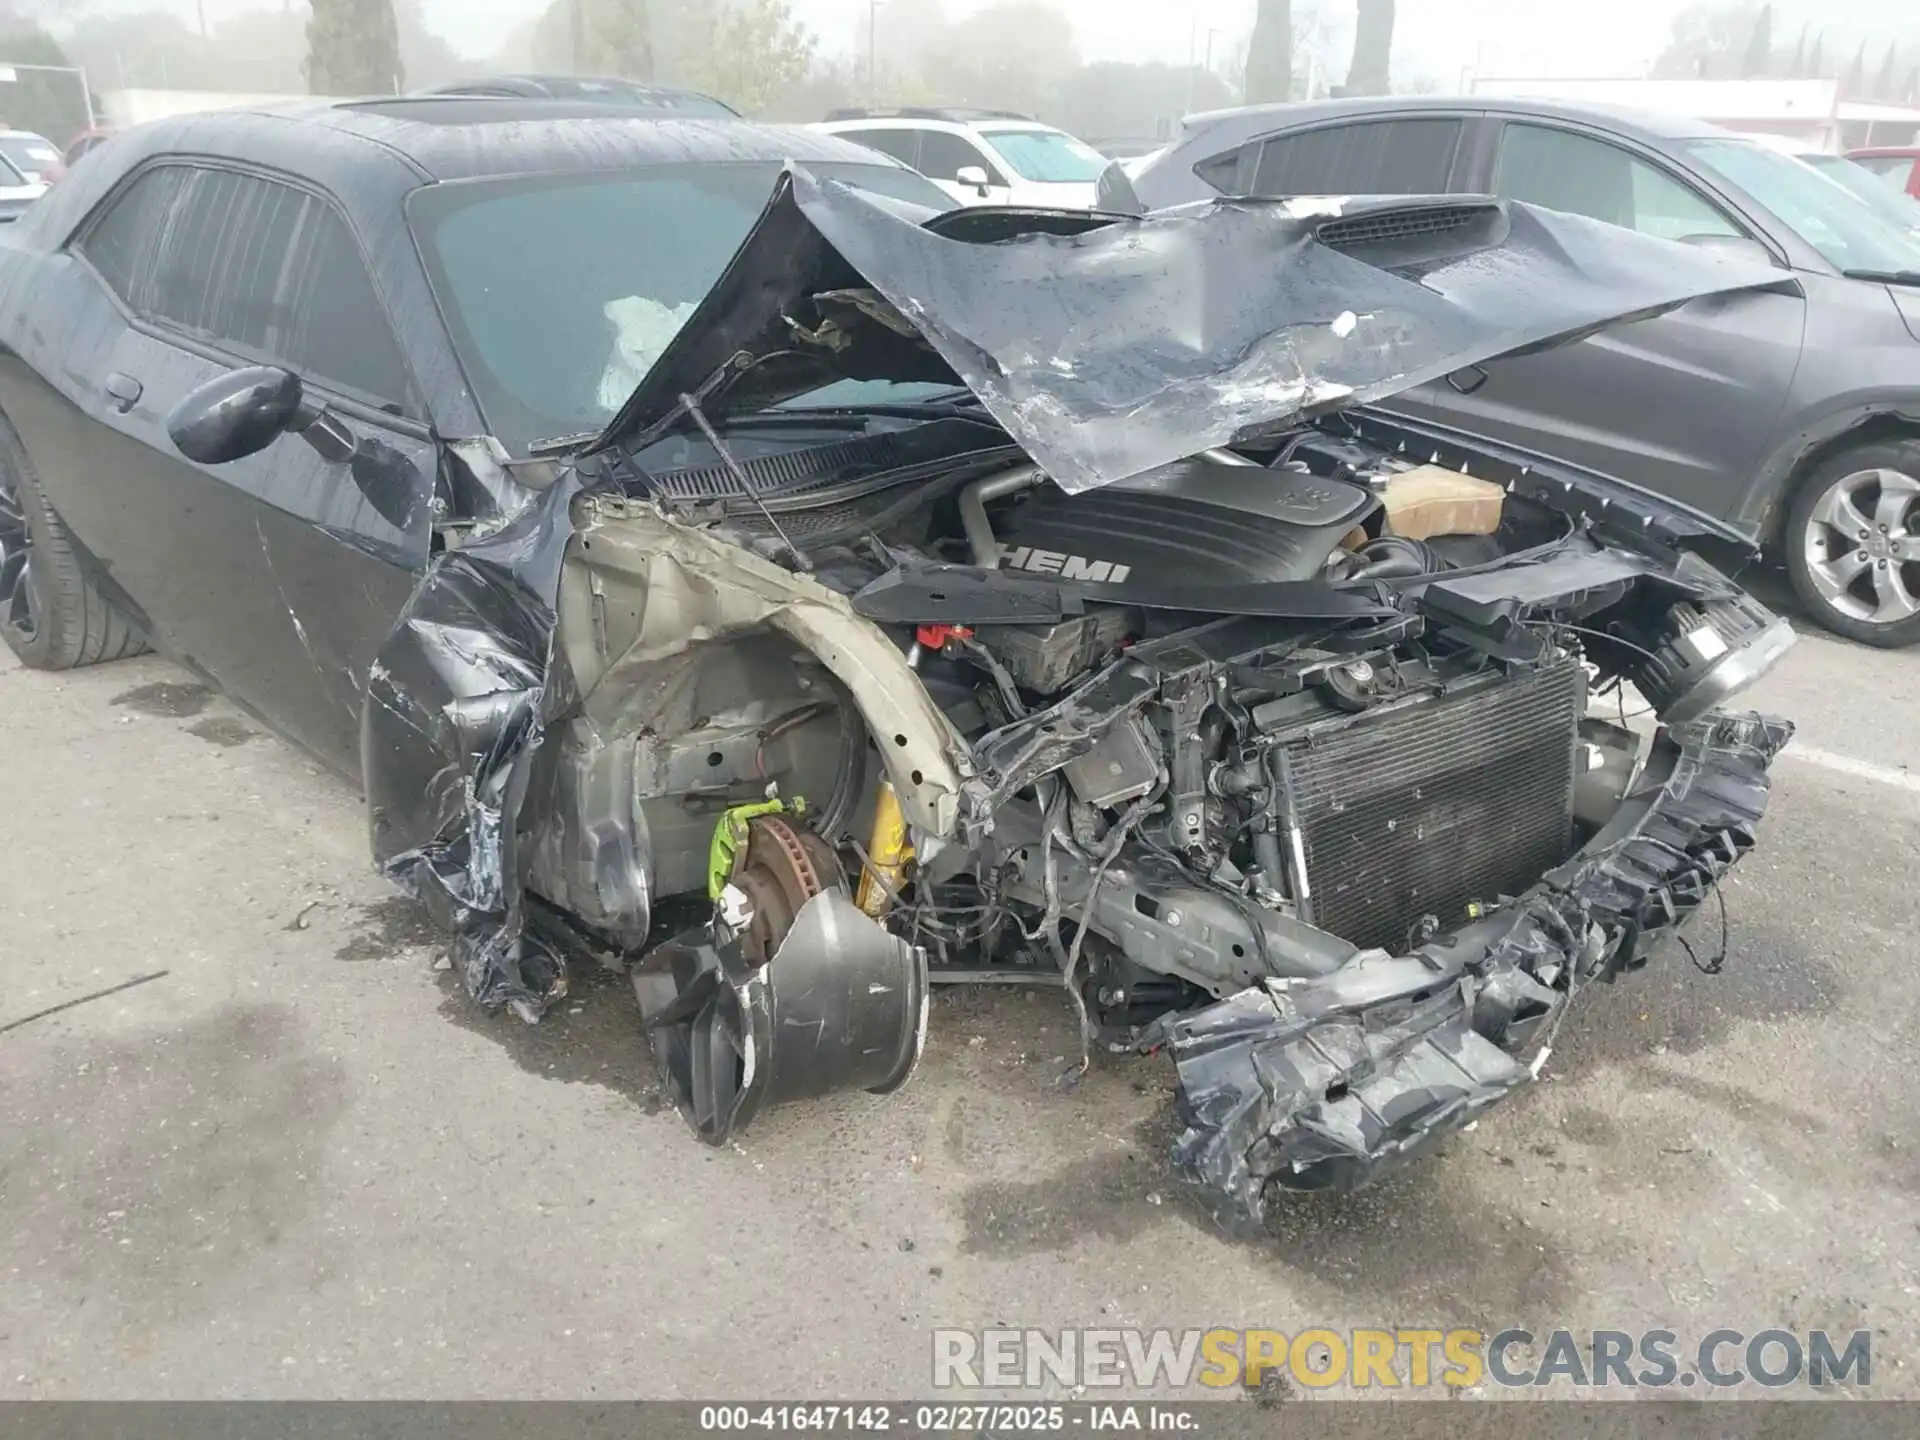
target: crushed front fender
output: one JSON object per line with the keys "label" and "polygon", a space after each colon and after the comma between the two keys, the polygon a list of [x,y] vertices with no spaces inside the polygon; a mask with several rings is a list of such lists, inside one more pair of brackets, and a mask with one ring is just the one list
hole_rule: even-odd
{"label": "crushed front fender", "polygon": [[1174,1168],[1203,1191],[1221,1224],[1239,1232],[1259,1230],[1271,1191],[1352,1190],[1432,1146],[1538,1075],[1570,1003],[1584,987],[1645,963],[1650,943],[1681,926],[1712,893],[1721,876],[1751,848],[1769,795],[1769,766],[1793,732],[1789,722],[1760,715],[1715,712],[1658,736],[1641,779],[1615,815],[1574,858],[1497,913],[1398,957],[1371,950],[1322,978],[1265,981],[1211,1006],[1170,1019],[1155,1037],[1169,1045],[1178,1079]]}

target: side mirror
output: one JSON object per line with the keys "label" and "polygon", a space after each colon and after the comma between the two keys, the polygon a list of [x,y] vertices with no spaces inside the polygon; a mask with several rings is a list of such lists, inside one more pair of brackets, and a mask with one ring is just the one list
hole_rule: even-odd
{"label": "side mirror", "polygon": [[1111,161],[1103,170],[1096,183],[1095,208],[1105,212],[1137,215],[1145,213],[1146,208],[1135,192],[1131,179],[1121,161]]}
{"label": "side mirror", "polygon": [[973,187],[980,196],[985,197],[989,190],[989,179],[986,169],[977,165],[960,166],[955,173],[955,182],[963,186]]}
{"label": "side mirror", "polygon": [[184,397],[167,418],[167,435],[183,455],[199,464],[224,465],[257,454],[285,433],[299,433],[323,458],[340,464],[351,459],[357,444],[351,431],[325,407],[307,400],[299,377],[277,366],[247,366],[210,379]]}

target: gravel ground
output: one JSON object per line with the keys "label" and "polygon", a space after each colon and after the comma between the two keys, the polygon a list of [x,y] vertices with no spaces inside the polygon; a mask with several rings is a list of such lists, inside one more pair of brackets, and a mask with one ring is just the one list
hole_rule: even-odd
{"label": "gravel ground", "polygon": [[1759,697],[1803,728],[1782,762],[1764,843],[1731,883],[1732,955],[1721,977],[1698,976],[1678,954],[1587,999],[1563,1032],[1547,1078],[1415,1170],[1358,1197],[1290,1203],[1262,1243],[1226,1242],[1171,1182],[1162,1159],[1170,1071],[1156,1060],[1103,1064],[1071,1095],[1053,1082],[1073,1041],[1057,994],[956,992],[939,999],[922,1073],[895,1099],[847,1098],[768,1113],[741,1143],[717,1153],[697,1145],[654,1089],[625,985],[590,975],[541,1027],[480,1014],[436,967],[434,934],[369,871],[358,796],[159,659],[50,677],[0,661],[0,1024],[156,971],[163,977],[0,1033],[0,1397],[902,1397],[928,1391],[931,1327],[1109,1325],[1598,1327],[1872,1329],[1876,1396],[1920,1395],[1920,1100],[1913,863],[1919,842],[1920,654],[1880,654],[1809,634]]}

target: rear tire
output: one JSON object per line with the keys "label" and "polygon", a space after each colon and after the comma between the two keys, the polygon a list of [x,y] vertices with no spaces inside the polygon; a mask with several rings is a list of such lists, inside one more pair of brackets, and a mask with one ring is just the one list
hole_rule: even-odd
{"label": "rear tire", "polygon": [[147,647],[145,637],[126,618],[115,611],[85,577],[65,528],[47,502],[17,434],[5,417],[0,415],[0,636],[26,667],[45,670],[65,670],[142,653]]}
{"label": "rear tire", "polygon": [[1877,648],[1896,648],[1920,642],[1920,441],[1898,440],[1857,445],[1824,461],[1800,485],[1787,514],[1782,541],[1792,585],[1814,619],[1836,634]]}

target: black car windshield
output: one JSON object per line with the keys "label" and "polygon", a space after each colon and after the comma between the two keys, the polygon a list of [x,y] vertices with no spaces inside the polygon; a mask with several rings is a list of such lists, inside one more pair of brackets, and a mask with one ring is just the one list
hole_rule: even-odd
{"label": "black car windshield", "polygon": [[1688,141],[1684,146],[1695,162],[1748,193],[1838,270],[1895,273],[1920,272],[1920,238],[1806,164],[1754,142],[1732,139]]}
{"label": "black car windshield", "polygon": [[[763,208],[782,167],[776,162],[673,164],[625,171],[512,177],[423,187],[412,196],[407,211],[450,335],[491,432],[516,454],[536,441],[603,429],[719,277]],[[827,163],[808,167],[816,175],[942,211],[953,201],[923,176],[898,166]],[[788,402],[798,407],[915,400],[950,386],[845,380]]]}

